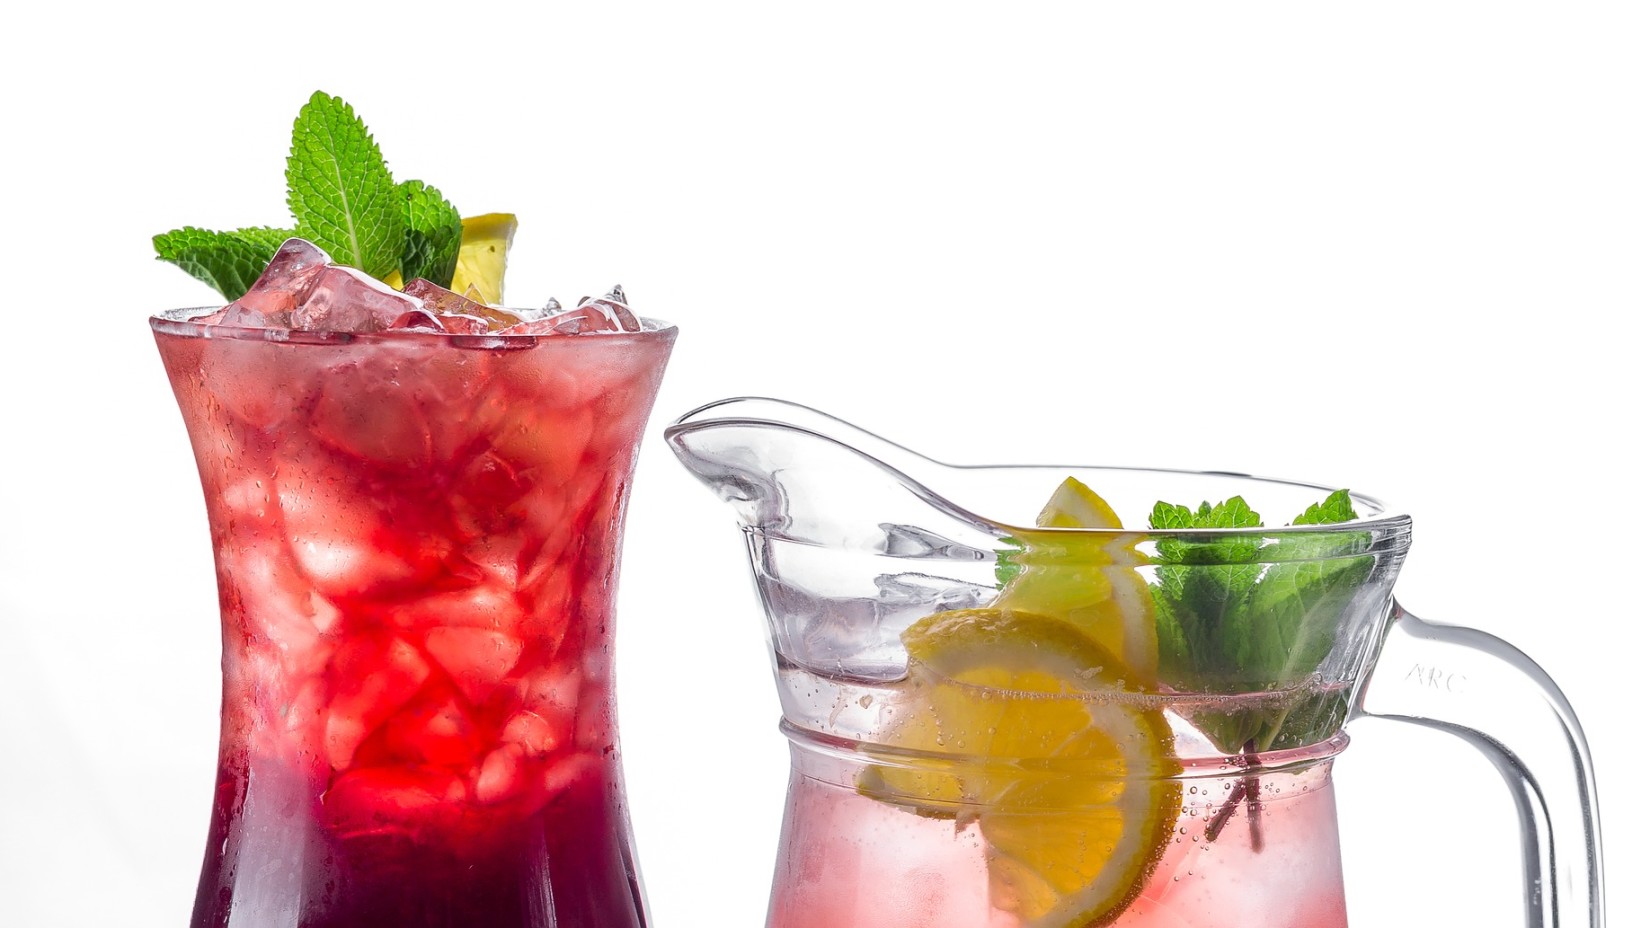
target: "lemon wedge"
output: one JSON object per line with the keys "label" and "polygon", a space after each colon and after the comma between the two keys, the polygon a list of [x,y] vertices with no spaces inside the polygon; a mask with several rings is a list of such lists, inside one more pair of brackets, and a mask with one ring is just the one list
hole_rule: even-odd
{"label": "lemon wedge", "polygon": [[[1013,559],[1022,566],[996,601],[996,605],[1030,611],[1064,619],[1085,632],[1119,658],[1134,674],[1148,684],[1156,683],[1158,660],[1156,617],[1147,581],[1137,569],[1148,562],[1136,549],[1142,537],[1132,533],[1117,533],[1096,538],[1074,532],[1026,533],[1019,539],[1025,549]],[[1056,490],[1037,518],[1038,527],[1056,529],[1121,529],[1123,525],[1109,504],[1089,487],[1070,476]]]}
{"label": "lemon wedge", "polygon": [[1119,529],[1123,528],[1122,522],[1108,503],[1092,489],[1074,477],[1068,476],[1058,487],[1038,516],[1037,523],[1038,527],[1056,528],[1102,528]]}
{"label": "lemon wedge", "polygon": [[474,287],[484,303],[497,304],[502,302],[507,253],[518,225],[514,214],[494,213],[462,219],[463,232],[453,280],[449,290],[463,294],[470,287]]}
{"label": "lemon wedge", "polygon": [[1162,713],[1142,699],[1147,685],[1116,657],[1067,621],[1014,609],[984,608],[937,613],[913,624],[902,636],[910,658],[909,695],[920,710],[904,713],[890,740],[914,753],[902,764],[868,767],[859,784],[861,793],[925,813],[976,821],[986,842],[992,904],[1016,915],[1027,928],[1085,928],[1115,919],[1141,891],[1169,839],[1181,803],[1172,733]]}

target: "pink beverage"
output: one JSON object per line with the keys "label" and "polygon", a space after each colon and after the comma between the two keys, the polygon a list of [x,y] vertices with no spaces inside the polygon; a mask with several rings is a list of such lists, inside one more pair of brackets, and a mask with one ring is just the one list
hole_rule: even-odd
{"label": "pink beverage", "polygon": [[673,327],[584,335],[447,335],[438,331],[310,332],[205,326],[173,314],[152,323],[193,444],[208,508],[222,608],[224,689],[218,784],[193,926],[339,928],[641,926],[647,919],[623,800],[612,684],[613,595],[626,497],[638,445],[675,333]]}
{"label": "pink beverage", "polygon": [[[768,928],[905,928],[939,924],[952,928],[1021,928],[1032,923],[1005,907],[988,862],[992,849],[978,822],[920,815],[864,795],[856,787],[864,767],[793,732],[793,769],[768,920]],[[1277,765],[1303,765],[1257,776],[1261,797],[1255,810],[1243,801],[1211,840],[1209,833],[1242,777],[1210,775],[1185,779],[1182,806],[1163,854],[1147,876],[1139,893],[1113,921],[1096,922],[1122,928],[1343,928],[1347,925],[1329,756],[1323,752],[1273,760]],[[1032,809],[1057,829],[1065,809]]]}
{"label": "pink beverage", "polygon": [[[969,687],[913,688],[910,679],[879,685],[781,668],[781,696],[791,720],[783,726],[792,743],[792,772],[767,921],[768,928],[1101,928],[1347,928],[1331,765],[1348,740],[1329,727],[1312,746],[1245,756],[1223,756],[1191,723],[1245,715],[1274,716],[1282,705],[1334,712],[1344,705],[1344,690],[1324,687],[1236,696],[1047,695]],[[937,711],[959,717],[956,698],[968,699],[977,717],[1012,727],[1065,704],[1100,718],[1120,698],[1122,713],[1166,724],[1168,763],[1106,767],[1110,760],[984,757],[985,746],[953,734],[917,744],[902,736],[898,720]],[[1109,901],[1090,906],[1079,900],[1090,891],[1102,891]],[[1130,849],[1130,831],[1151,833],[1145,845]],[[961,797],[948,783],[970,784]]]}

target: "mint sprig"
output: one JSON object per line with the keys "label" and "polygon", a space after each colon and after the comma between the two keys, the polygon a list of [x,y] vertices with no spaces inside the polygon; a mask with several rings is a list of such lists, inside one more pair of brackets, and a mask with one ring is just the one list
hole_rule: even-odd
{"label": "mint sprig", "polygon": [[462,235],[462,221],[458,212],[434,187],[412,179],[396,186],[396,193],[402,208],[404,235],[399,265],[403,281],[423,278],[444,286],[450,285],[455,271]]}
{"label": "mint sprig", "polygon": [[172,263],[216,289],[229,300],[236,299],[250,289],[283,242],[295,234],[293,230],[264,227],[247,228],[226,232],[216,232],[194,227],[184,227],[155,236],[153,241],[159,258]]}
{"label": "mint sprig", "polygon": [[[1268,556],[1281,562],[1270,565],[1245,598],[1245,608],[1223,630],[1224,647],[1236,666],[1255,678],[1284,684],[1297,682],[1312,672],[1331,650],[1339,618],[1368,576],[1372,561],[1356,556],[1368,547],[1369,539],[1365,533],[1342,533],[1284,535],[1268,548]],[[1332,524],[1356,519],[1347,490],[1333,493],[1323,504],[1314,504],[1291,525]]]}
{"label": "mint sprig", "polygon": [[[1166,537],[1159,542],[1159,557],[1165,564],[1158,569],[1158,584],[1153,590],[1156,605],[1161,660],[1173,666],[1205,666],[1219,662],[1215,630],[1221,627],[1265,568],[1252,563],[1261,544],[1257,536],[1233,535],[1206,541],[1189,541]],[[1239,496],[1215,505],[1205,502],[1196,510],[1160,502],[1154,507],[1149,523],[1153,529],[1200,529],[1261,527],[1261,517]],[[1165,642],[1171,652],[1165,657],[1161,652]]]}
{"label": "mint sprig", "polygon": [[[1206,692],[1283,690],[1304,681],[1330,653],[1341,616],[1373,569],[1373,559],[1362,554],[1370,542],[1367,533],[1344,532],[1288,533],[1268,541],[1260,534],[1231,534],[1212,539],[1163,538],[1158,545],[1159,568],[1152,593],[1156,609],[1161,677],[1173,687]],[[1290,714],[1303,706],[1287,705],[1269,712],[1212,713],[1197,719],[1199,726],[1223,751],[1238,753],[1247,747],[1267,751],[1289,726]],[[1261,518],[1239,496],[1216,505],[1205,503],[1197,510],[1160,502],[1152,512],[1153,529],[1262,528]],[[1330,525],[1357,518],[1347,491],[1340,489],[1293,520],[1293,525]]]}
{"label": "mint sprig", "polygon": [[405,224],[404,215],[391,174],[378,147],[364,123],[343,100],[317,91],[302,109],[294,123],[291,148],[287,164],[288,204],[296,221],[299,235],[320,247],[338,261],[355,267],[375,277],[383,277],[400,268]]}
{"label": "mint sprig", "polygon": [[446,288],[452,281],[462,234],[461,216],[437,189],[420,181],[395,182],[376,141],[349,104],[317,90],[299,112],[294,124],[286,172],[287,200],[294,222],[286,228],[255,227],[220,233],[187,226],[154,237],[158,259],[173,263],[218,290],[228,302],[241,298],[253,284],[283,241],[296,235],[315,243],[338,263],[353,266],[379,279],[422,277]]}

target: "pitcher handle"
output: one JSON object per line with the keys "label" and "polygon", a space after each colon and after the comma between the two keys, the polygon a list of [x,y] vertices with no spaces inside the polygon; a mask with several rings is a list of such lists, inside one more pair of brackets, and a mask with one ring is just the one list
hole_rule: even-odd
{"label": "pitcher handle", "polygon": [[1529,892],[1525,922],[1531,928],[1603,928],[1603,877],[1600,861],[1600,826],[1592,764],[1581,726],[1562,692],[1536,663],[1509,643],[1475,629],[1429,624],[1395,604],[1378,659],[1364,683],[1355,710],[1357,714],[1406,720],[1453,733],[1473,743],[1494,762],[1510,787],[1519,810],[1524,840],[1522,858]]}

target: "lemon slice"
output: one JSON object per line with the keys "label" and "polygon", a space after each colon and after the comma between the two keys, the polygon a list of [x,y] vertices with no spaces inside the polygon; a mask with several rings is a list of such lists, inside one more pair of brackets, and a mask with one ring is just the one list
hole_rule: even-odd
{"label": "lemon slice", "polygon": [[1067,477],[1058,487],[1037,518],[1037,526],[1052,528],[1101,528],[1122,529],[1122,523],[1110,505],[1092,489],[1074,477]]}
{"label": "lemon slice", "polygon": [[985,842],[993,905],[1016,915],[1027,928],[1085,928],[1115,919],[1141,891],[1170,837],[1181,801],[1172,734],[1162,713],[1141,699],[1147,685],[1123,663],[1068,621],[1013,609],[985,608],[938,613],[913,624],[902,636],[912,662],[908,684],[917,710],[906,713],[889,740],[916,753],[908,766],[869,767],[860,781],[860,792],[933,815],[954,814],[960,825],[975,816]]}
{"label": "lemon slice", "polygon": [[[1107,648],[1146,683],[1156,683],[1158,656],[1155,613],[1146,579],[1136,570],[1148,561],[1136,549],[1142,536],[1126,532],[1095,538],[1073,532],[1026,533],[1019,539],[1025,549],[1013,559],[1022,567],[995,602],[999,606],[1027,610],[1067,620]],[[1111,505],[1078,479],[1069,476],[1056,490],[1036,520],[1040,528],[1123,528]]]}
{"label": "lemon slice", "polygon": [[494,213],[462,219],[463,233],[451,290],[463,294],[468,287],[474,287],[485,303],[499,304],[503,297],[503,283],[507,253],[517,227],[517,220],[513,214]]}

